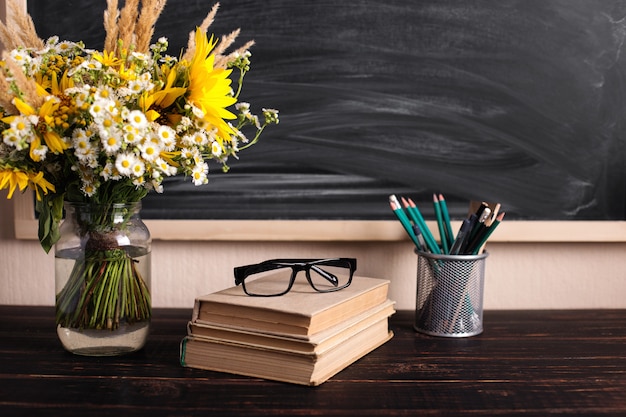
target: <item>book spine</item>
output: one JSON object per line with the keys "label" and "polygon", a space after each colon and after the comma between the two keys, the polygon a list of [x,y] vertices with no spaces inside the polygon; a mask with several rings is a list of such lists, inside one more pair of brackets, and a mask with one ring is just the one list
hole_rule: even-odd
{"label": "book spine", "polygon": [[192,320],[190,320],[195,322],[198,319],[200,310],[200,301],[199,299],[195,299],[192,314]]}
{"label": "book spine", "polygon": [[180,350],[179,354],[180,358],[180,362],[181,366],[186,367],[185,354],[186,356],[186,348],[189,337],[185,336],[182,340],[180,344]]}

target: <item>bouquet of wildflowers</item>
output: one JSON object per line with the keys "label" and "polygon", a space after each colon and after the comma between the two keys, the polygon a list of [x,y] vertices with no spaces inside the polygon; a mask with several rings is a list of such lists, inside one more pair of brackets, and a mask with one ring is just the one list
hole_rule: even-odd
{"label": "bouquet of wildflowers", "polygon": [[[250,104],[238,101],[244,76],[250,69],[250,42],[227,54],[239,34],[238,30],[218,39],[206,33],[217,12],[218,4],[213,7],[199,28],[190,33],[188,45],[179,58],[167,54],[168,41],[164,37],[151,44],[156,21],[164,7],[166,0],[126,0],[123,8],[119,9],[117,0],[108,0],[104,16],[105,38],[103,51],[89,49],[81,42],[66,41],[53,37],[45,41],[37,36],[32,20],[19,6],[17,1],[9,0],[12,18],[6,25],[0,23],[0,38],[5,48],[0,66],[0,189],[7,189],[10,199],[16,190],[34,189],[39,217],[39,240],[47,253],[58,239],[64,201],[104,205],[139,201],[151,190],[163,193],[162,180],[168,176],[185,175],[198,186],[207,182],[208,160],[218,161],[226,171],[228,158],[256,142],[266,126],[278,122],[277,111],[262,109],[262,119],[251,113]],[[85,270],[101,270],[119,278],[117,271],[131,270],[132,262],[99,264],[97,259],[77,266],[74,274],[77,279],[89,280]],[[78,290],[85,285],[75,282],[71,284]],[[67,298],[75,300],[79,295],[72,293]],[[247,138],[243,129],[252,131]]]}
{"label": "bouquet of wildflowers", "polygon": [[[256,142],[264,128],[269,124],[278,122],[277,111],[263,109],[262,120],[251,113],[249,104],[238,101],[244,76],[250,68],[250,42],[230,53],[225,53],[238,37],[238,29],[218,40],[206,33],[217,12],[218,4],[214,6],[200,27],[190,34],[188,47],[180,59],[166,54],[168,43],[165,37],[150,45],[155,23],[165,4],[164,0],[128,0],[120,12],[116,0],[108,0],[104,18],[106,37],[103,51],[90,50],[81,43],[50,38],[45,42],[37,37],[32,20],[12,0],[10,4],[16,21],[0,26],[0,39],[6,48],[0,70],[0,102],[2,139],[0,145],[0,189],[9,188],[9,199],[15,190],[34,189],[40,221],[39,235],[42,246],[48,252],[57,239],[63,199],[99,204],[138,201],[150,190],[161,192],[164,177],[183,174],[197,185],[207,183],[208,159],[219,161],[227,170],[226,159]],[[249,140],[242,131],[247,125],[254,131]],[[230,77],[238,74],[235,89]]]}

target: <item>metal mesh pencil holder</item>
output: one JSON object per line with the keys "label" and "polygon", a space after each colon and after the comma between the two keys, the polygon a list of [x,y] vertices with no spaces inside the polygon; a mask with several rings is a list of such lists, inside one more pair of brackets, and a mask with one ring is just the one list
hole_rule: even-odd
{"label": "metal mesh pencil holder", "polygon": [[414,327],[416,331],[434,336],[451,337],[467,337],[483,333],[483,297],[485,262],[488,253],[477,255],[439,255],[416,251],[418,257],[416,307]]}

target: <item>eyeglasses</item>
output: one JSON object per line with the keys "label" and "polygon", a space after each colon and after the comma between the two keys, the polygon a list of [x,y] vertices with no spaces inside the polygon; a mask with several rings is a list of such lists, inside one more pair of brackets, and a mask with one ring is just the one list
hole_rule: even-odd
{"label": "eyeglasses", "polygon": [[242,284],[244,292],[251,296],[278,296],[283,295],[290,291],[294,285],[296,276],[299,271],[305,271],[307,281],[313,289],[319,292],[331,292],[340,290],[350,285],[356,266],[356,258],[332,258],[319,260],[307,259],[274,259],[265,261],[261,263],[234,268],[235,284],[238,285]]}

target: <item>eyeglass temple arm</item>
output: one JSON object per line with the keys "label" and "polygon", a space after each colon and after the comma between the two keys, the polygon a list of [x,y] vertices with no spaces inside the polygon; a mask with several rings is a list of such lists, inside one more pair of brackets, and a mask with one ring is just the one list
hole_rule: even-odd
{"label": "eyeglass temple arm", "polygon": [[[329,272],[324,270],[318,266],[313,264],[309,267],[316,271],[320,275],[328,281],[334,286],[337,287],[339,283],[338,278],[333,274]],[[260,265],[274,264],[284,266],[294,266],[294,264],[305,263],[309,261],[296,261],[292,260],[272,259],[274,260],[269,260],[262,263]]]}
{"label": "eyeglass temple arm", "polygon": [[312,265],[310,268],[314,270],[320,275],[336,287],[338,286],[339,281],[337,277],[333,274],[326,271],[316,265]]}

